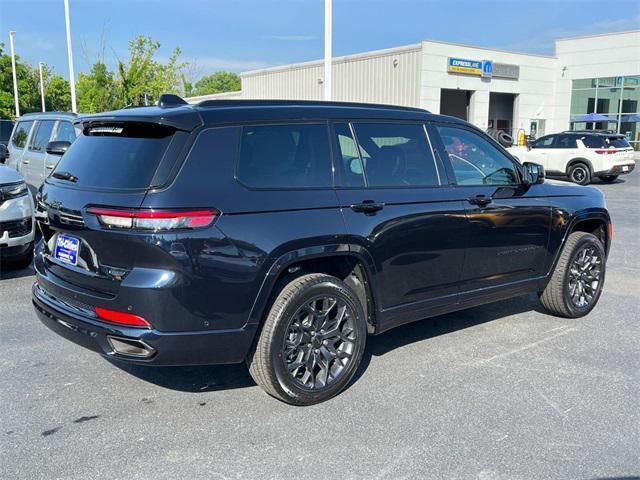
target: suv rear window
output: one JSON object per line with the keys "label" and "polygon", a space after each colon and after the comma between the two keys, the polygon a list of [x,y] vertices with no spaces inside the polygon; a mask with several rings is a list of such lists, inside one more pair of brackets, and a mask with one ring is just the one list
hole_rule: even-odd
{"label": "suv rear window", "polygon": [[237,173],[238,181],[249,187],[264,188],[332,187],[332,171],[329,151],[327,125],[323,124],[280,124],[276,125],[246,126],[242,130],[239,163]]}
{"label": "suv rear window", "polygon": [[138,124],[124,125],[118,126],[98,126],[86,128],[83,133],[69,148],[56,167],[55,172],[67,172],[77,178],[75,185],[87,187],[126,189],[148,188],[173,137],[174,129],[158,125],[148,125]]}
{"label": "suv rear window", "polygon": [[626,137],[621,136],[619,137],[606,137],[606,142],[607,140],[608,145],[617,148],[629,148],[631,147]]}

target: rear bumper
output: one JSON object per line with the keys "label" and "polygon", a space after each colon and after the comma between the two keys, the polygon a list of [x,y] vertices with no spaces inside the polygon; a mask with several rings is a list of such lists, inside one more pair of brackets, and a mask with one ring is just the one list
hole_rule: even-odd
{"label": "rear bumper", "polygon": [[[162,332],[152,329],[122,327],[104,322],[91,317],[57,299],[35,283],[32,289],[32,301],[38,318],[49,328],[61,336],[79,345],[110,358],[131,363],[161,366],[201,365],[239,363],[244,360],[252,344],[256,331],[256,325],[248,325],[243,329],[179,332]],[[116,352],[109,341],[109,337],[124,340],[140,342],[154,350],[149,359],[123,355]]]}
{"label": "rear bumper", "polygon": [[595,172],[595,175],[599,176],[610,175],[615,175],[628,174],[632,172],[635,167],[635,161],[629,161],[631,162],[615,165],[611,168],[607,170]]}

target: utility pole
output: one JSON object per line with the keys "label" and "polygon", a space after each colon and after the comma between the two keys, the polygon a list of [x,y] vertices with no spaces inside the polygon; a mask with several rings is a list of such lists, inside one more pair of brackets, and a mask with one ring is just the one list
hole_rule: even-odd
{"label": "utility pole", "polygon": [[14,46],[14,39],[15,31],[9,31],[10,41],[10,45],[12,66],[13,84],[15,105],[16,119],[20,116],[19,102],[18,95],[18,90],[15,59]]}
{"label": "utility pole", "polygon": [[45,101],[44,85],[43,78],[43,68],[44,62],[39,62],[39,68],[40,86],[41,94],[42,112],[46,112]]}
{"label": "utility pole", "polygon": [[72,112],[77,113],[76,101],[75,80],[73,62],[72,48],[71,39],[70,23],[69,6],[69,0],[64,0],[65,14],[66,31],[67,45],[68,59],[69,69],[69,78],[71,94]]}
{"label": "utility pole", "polygon": [[332,0],[325,0],[325,24],[324,41],[325,39],[324,50],[324,100],[329,102],[332,98]]}

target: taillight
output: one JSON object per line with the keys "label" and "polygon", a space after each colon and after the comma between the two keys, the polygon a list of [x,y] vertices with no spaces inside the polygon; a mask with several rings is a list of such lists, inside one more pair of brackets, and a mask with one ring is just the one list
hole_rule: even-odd
{"label": "taillight", "polygon": [[95,307],[95,312],[100,319],[105,321],[122,325],[147,328],[151,328],[151,324],[141,317],[133,314],[111,310],[99,307]]}
{"label": "taillight", "polygon": [[88,212],[97,216],[101,224],[108,227],[127,229],[154,230],[164,230],[187,229],[199,228],[209,226],[220,213],[219,211],[214,209],[204,210],[181,211],[163,210],[125,210],[98,208],[93,207],[88,209]]}
{"label": "taillight", "polygon": [[619,152],[623,150],[615,149],[594,149],[595,153],[600,154],[614,154]]}

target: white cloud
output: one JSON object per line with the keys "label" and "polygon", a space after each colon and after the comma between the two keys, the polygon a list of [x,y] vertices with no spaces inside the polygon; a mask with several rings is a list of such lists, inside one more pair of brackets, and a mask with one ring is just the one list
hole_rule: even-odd
{"label": "white cloud", "polygon": [[216,57],[197,57],[199,58],[186,59],[187,62],[195,64],[198,71],[205,75],[220,70],[239,72],[264,68],[270,66],[268,62],[257,60],[232,59]]}
{"label": "white cloud", "polygon": [[635,30],[640,28],[640,14],[637,15],[628,18],[616,19],[606,19],[579,27],[571,28],[554,28],[542,31],[535,35],[522,40],[510,43],[501,47],[510,50],[518,50],[538,53],[555,54],[555,40],[563,38],[568,38],[576,36],[589,35]]}

